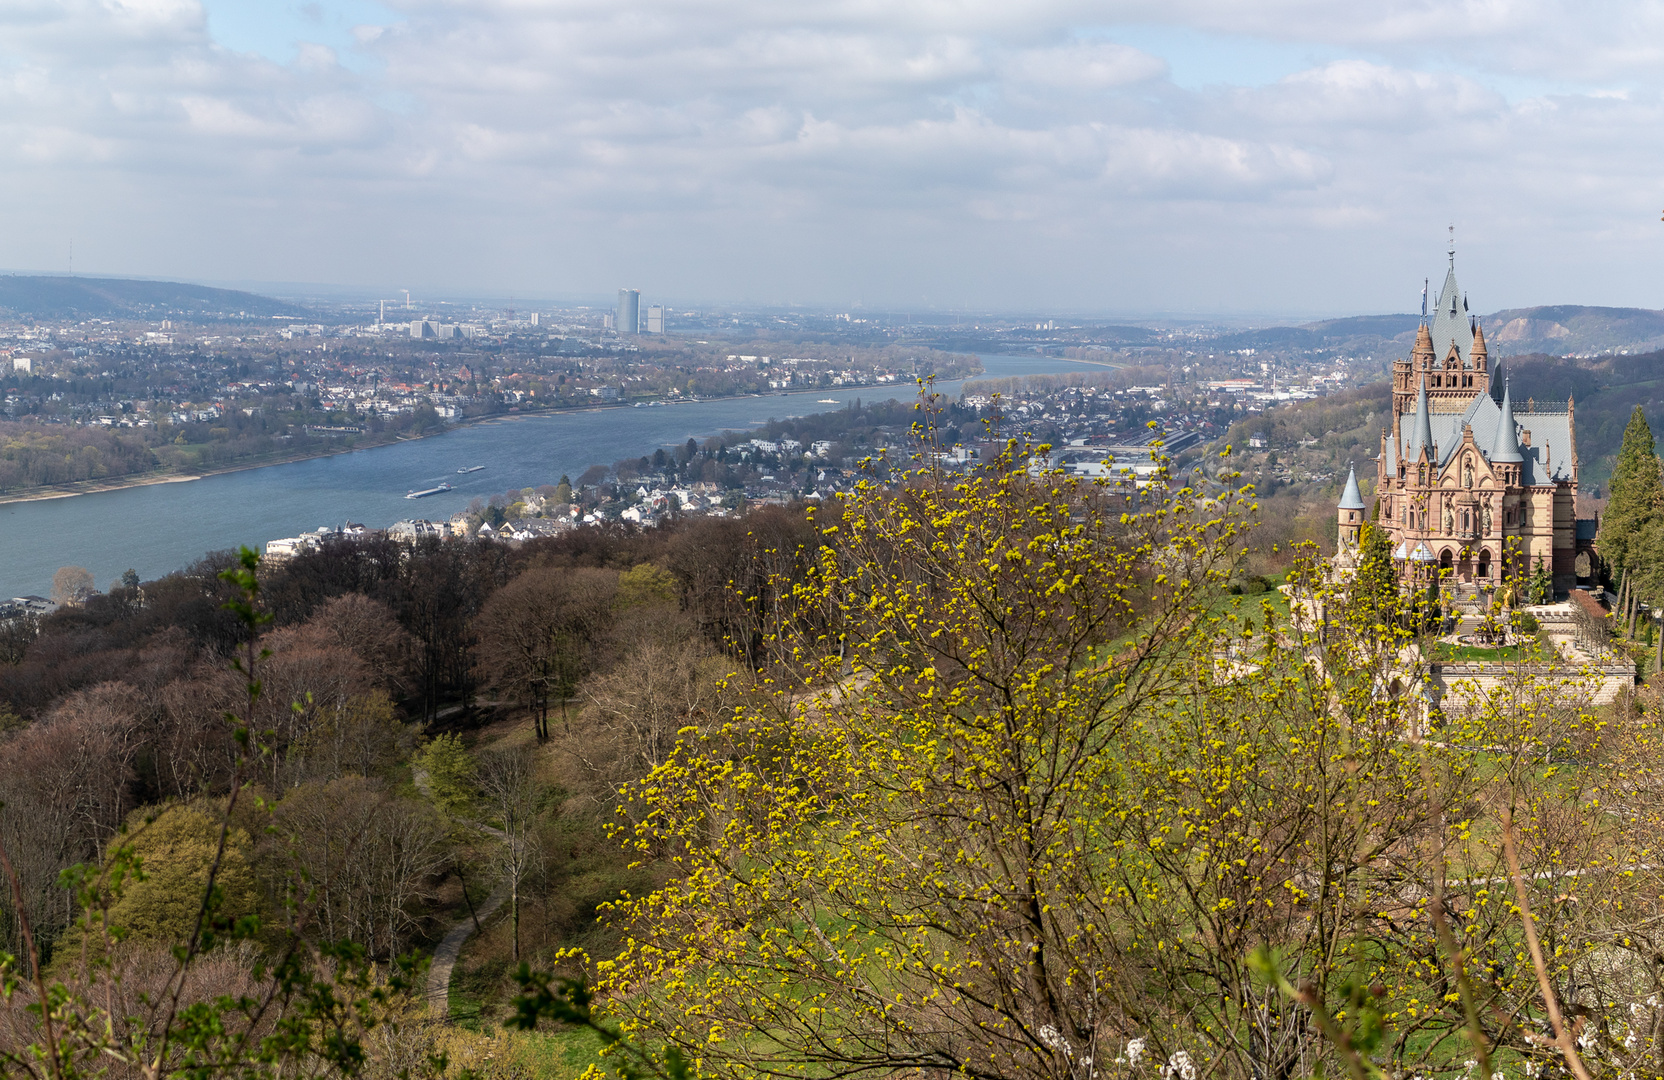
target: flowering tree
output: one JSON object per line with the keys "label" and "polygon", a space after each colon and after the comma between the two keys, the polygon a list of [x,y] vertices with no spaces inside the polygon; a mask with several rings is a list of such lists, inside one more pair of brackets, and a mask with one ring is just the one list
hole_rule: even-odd
{"label": "flowering tree", "polygon": [[1307,1012],[1251,967],[1256,946],[1275,945],[1281,972],[1322,985],[1336,972],[1379,969],[1387,947],[1358,925],[1416,878],[1404,872],[1444,811],[1471,796],[1475,781],[1463,755],[1401,738],[1398,701],[1378,691],[1396,654],[1372,630],[1391,602],[1379,597],[1367,627],[1292,626],[1270,598],[1255,620],[1228,618],[1220,606],[1252,513],[1246,493],[1208,501],[1179,484],[1169,499],[1134,502],[1066,476],[1033,472],[1031,449],[1012,445],[993,467],[962,479],[924,470],[899,489],[863,488],[827,523],[816,571],[791,594],[798,617],[780,619],[770,701],[739,709],[727,725],[693,739],[626,796],[633,844],[668,856],[681,874],[652,895],[616,905],[609,916],[628,933],[622,954],[596,966],[601,984],[640,1030],[662,1037],[710,1073],[875,1074],[922,1067],[989,1077],[1082,1076],[1155,1065],[1174,1078],[1288,1075],[1314,1068],[1326,1052]]}

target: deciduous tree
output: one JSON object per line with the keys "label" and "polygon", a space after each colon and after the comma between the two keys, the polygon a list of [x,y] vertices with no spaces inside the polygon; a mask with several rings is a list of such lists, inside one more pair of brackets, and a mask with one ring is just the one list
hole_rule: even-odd
{"label": "deciduous tree", "polygon": [[587,568],[531,568],[510,582],[487,602],[473,625],[479,638],[479,666],[486,683],[524,703],[532,712],[538,739],[547,739],[550,705],[558,703],[563,710],[589,667],[596,646],[608,622],[618,576],[612,572]]}

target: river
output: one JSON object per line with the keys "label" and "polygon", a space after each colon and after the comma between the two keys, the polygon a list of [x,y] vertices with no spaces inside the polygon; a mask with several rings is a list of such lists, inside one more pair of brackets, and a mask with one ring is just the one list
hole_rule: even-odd
{"label": "river", "polygon": [[[834,409],[858,398],[870,402],[910,394],[912,387],[867,387],[634,408],[615,408],[495,419],[426,438],[331,456],[216,475],[194,480],[28,502],[0,504],[0,597],[49,594],[55,570],[70,565],[88,568],[102,588],[133,567],[147,581],[181,568],[208,551],[246,545],[259,547],[269,540],[351,520],[377,529],[409,516],[443,521],[473,500],[515,488],[555,483],[563,473],[575,478],[591,464],[605,464],[733,430],[747,430],[769,421]],[[986,377],[1106,370],[1101,366],[1038,356],[982,356]],[[414,501],[404,498],[406,491],[431,487],[450,482],[452,491]],[[962,383],[942,382],[940,392],[957,397]],[[458,467],[485,465],[481,471],[458,475]]]}

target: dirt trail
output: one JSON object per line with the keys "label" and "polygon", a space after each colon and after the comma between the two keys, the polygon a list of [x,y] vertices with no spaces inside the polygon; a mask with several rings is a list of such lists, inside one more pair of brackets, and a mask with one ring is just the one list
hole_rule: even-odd
{"label": "dirt trail", "polygon": [[[475,920],[470,916],[454,924],[434,951],[424,996],[430,1007],[430,1016],[445,1020],[449,1015],[449,983],[464,944],[475,931]],[[482,924],[509,898],[509,884],[505,880],[476,910]]]}
{"label": "dirt trail", "polygon": [[[451,977],[463,947],[476,930],[476,918],[482,925],[510,896],[510,883],[505,879],[469,916],[454,923],[434,951],[424,993],[432,1016],[439,1019],[447,1019],[449,1015],[448,993]],[[425,770],[418,769],[413,772],[413,782],[420,792],[431,800],[433,796],[430,780]],[[476,822],[463,822],[494,838],[504,838],[501,830]]]}

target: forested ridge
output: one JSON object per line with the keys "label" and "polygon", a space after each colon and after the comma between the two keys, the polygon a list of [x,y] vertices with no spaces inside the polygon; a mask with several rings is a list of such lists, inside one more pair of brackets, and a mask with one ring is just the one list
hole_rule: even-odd
{"label": "forested ridge", "polygon": [[[661,529],[587,528],[523,545],[344,538],[276,567],[227,551],[158,581],[125,583],[0,635],[1,1073],[40,1076],[576,1076],[588,1066],[634,1076],[1298,1077],[1664,1075],[1664,974],[1654,927],[1664,880],[1652,853],[1664,813],[1651,689],[1596,708],[1575,673],[1517,668],[1494,688],[1428,709],[1396,679],[1429,626],[1422,593],[1401,591],[1374,532],[1342,575],[1295,551],[1280,591],[1236,596],[1263,533],[1251,487],[1206,498],[1180,477],[1139,497],[1031,467],[1033,449],[1015,445],[970,473],[898,472],[820,507],[766,508],[736,519],[673,520]],[[468,938],[437,1014],[423,966],[447,931]]]}

